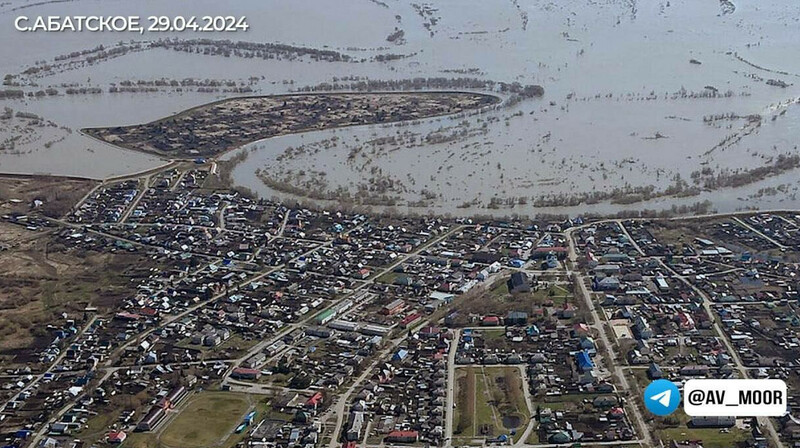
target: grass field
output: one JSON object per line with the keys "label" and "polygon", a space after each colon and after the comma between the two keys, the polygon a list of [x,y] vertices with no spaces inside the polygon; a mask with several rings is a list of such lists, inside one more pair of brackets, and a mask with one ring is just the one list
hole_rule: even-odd
{"label": "grass field", "polygon": [[[729,432],[721,432],[719,428],[689,428],[687,425],[691,419],[680,407],[676,412],[667,418],[676,426],[670,427],[663,426],[655,431],[655,436],[666,444],[670,444],[673,441],[681,442],[687,440],[701,440],[704,448],[729,448],[737,446],[737,443],[748,440],[749,436],[749,432],[740,428],[732,427]],[[633,376],[639,389],[642,390],[650,381],[644,370],[634,370]],[[642,407],[641,395],[637,394],[637,400]]]}
{"label": "grass field", "polygon": [[720,429],[714,428],[701,428],[691,429],[684,427],[678,427],[656,431],[656,435],[661,439],[665,441],[670,441],[701,440],[704,448],[728,448],[735,447],[738,442],[742,442],[747,440],[749,436],[748,432],[742,429],[736,428],[731,428],[729,433],[720,432]]}
{"label": "grass field", "polygon": [[175,419],[171,421],[160,436],[160,442],[165,446],[176,448],[200,448],[219,445],[229,438],[251,406],[248,395],[220,392],[205,392],[189,399],[191,400]]}
{"label": "grass field", "polygon": [[580,308],[580,303],[576,302],[573,294],[567,287],[560,285],[539,286],[534,288],[529,292],[510,294],[506,282],[509,277],[501,277],[486,287],[482,293],[461,297],[458,308],[465,314],[473,313],[484,314],[487,309],[492,310],[493,314],[502,316],[511,311],[521,311],[531,313],[535,310],[544,307],[551,307],[551,313],[562,307],[567,302],[573,304],[576,308]]}
{"label": "grass field", "polygon": [[81,319],[85,306],[96,306],[101,314],[117,308],[121,300],[136,292],[130,277],[138,270],[158,265],[154,261],[140,254],[127,252],[101,253],[70,247],[50,232],[30,232],[3,221],[0,225],[0,241],[11,248],[0,251],[0,319],[0,366],[7,369],[17,365],[30,365],[38,362],[38,352],[52,340],[51,333],[47,328],[48,324],[63,325],[61,313],[66,312],[73,318]]}
{"label": "grass field", "polygon": [[176,343],[176,347],[194,350],[201,352],[202,359],[208,360],[224,358],[236,358],[241,356],[248,352],[251,348],[260,341],[256,339],[245,340],[239,335],[233,334],[228,340],[224,341],[219,345],[211,347],[191,343],[191,338],[186,338]]}
{"label": "grass field", "polygon": [[125,448],[159,448],[159,445],[156,434],[147,432],[148,433],[141,433],[133,432],[128,434],[128,436],[124,443],[121,446]]}
{"label": "grass field", "polygon": [[453,429],[454,435],[459,436],[471,437],[475,434],[474,426],[476,398],[476,377],[472,368],[466,368],[456,370],[456,389],[455,394],[456,406],[454,414]]}
{"label": "grass field", "polygon": [[483,368],[471,367],[458,369],[456,377],[456,410],[454,414],[454,436],[459,438],[486,437],[494,437],[504,434],[509,434],[510,430],[503,425],[503,417],[519,418],[517,427],[518,435],[522,433],[530,419],[531,413],[524,398],[523,385],[524,379],[517,368],[499,367]]}

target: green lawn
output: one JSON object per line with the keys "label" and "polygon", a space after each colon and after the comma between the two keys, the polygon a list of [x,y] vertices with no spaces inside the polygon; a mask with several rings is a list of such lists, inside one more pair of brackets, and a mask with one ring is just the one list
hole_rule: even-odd
{"label": "green lawn", "polygon": [[395,280],[396,279],[401,275],[403,274],[399,273],[393,272],[390,271],[377,278],[375,281],[379,283],[389,284],[393,284]]}
{"label": "green lawn", "polygon": [[531,293],[534,303],[542,303],[548,301],[552,301],[554,306],[559,307],[564,305],[564,303],[569,302],[575,304],[574,296],[565,288],[559,285],[553,285],[548,288],[543,288]]}
{"label": "green lawn", "polygon": [[128,434],[128,436],[124,443],[121,446],[125,448],[159,448],[159,444],[155,433],[149,433],[145,432],[141,433],[133,432]]}
{"label": "green lawn", "polygon": [[456,382],[455,397],[456,405],[453,417],[453,430],[454,436],[472,437],[475,432],[474,424],[476,401],[476,376],[471,368],[464,368],[462,369],[457,369],[455,378]]}
{"label": "green lawn", "polygon": [[176,347],[200,351],[203,355],[204,359],[210,359],[236,357],[242,356],[244,354],[260,341],[256,339],[244,340],[239,334],[233,334],[225,341],[218,345],[213,347],[208,347],[203,345],[191,344],[191,338],[185,338],[177,343]]}
{"label": "green lawn", "polygon": [[491,286],[487,293],[490,298],[494,300],[503,298],[509,295],[508,288],[506,282],[509,278],[503,277],[503,278],[495,281]]}
{"label": "green lawn", "polygon": [[721,432],[721,428],[690,428],[687,426],[691,419],[680,407],[677,411],[665,419],[671,421],[679,426],[673,427],[663,427],[667,425],[661,425],[661,428],[656,430],[656,436],[662,440],[667,444],[674,440],[679,442],[686,440],[702,440],[704,448],[730,448],[736,446],[737,442],[746,441],[749,437],[749,432],[745,430],[735,427],[729,428],[729,432]]}
{"label": "green lawn", "polygon": [[677,427],[657,431],[656,435],[666,442],[672,441],[697,440],[702,440],[703,448],[729,448],[733,447],[739,442],[747,440],[749,435],[747,431],[737,428],[730,428],[730,433],[722,433],[718,428],[697,428]]}
{"label": "green lawn", "polygon": [[539,439],[539,435],[537,430],[535,428],[530,434],[528,438],[524,443],[533,445],[542,443]]}
{"label": "green lawn", "polygon": [[89,418],[86,424],[87,426],[74,434],[78,437],[89,439],[100,439],[109,428],[119,417],[121,410],[117,408],[106,412],[101,412],[96,415]]}
{"label": "green lawn", "polygon": [[481,335],[482,334],[485,341],[489,341],[491,340],[505,338],[506,334],[505,329],[499,329],[483,330],[484,329],[480,330]]}
{"label": "green lawn", "polygon": [[[486,427],[491,435],[496,437],[502,434],[510,434],[510,430],[504,427],[502,420],[504,416],[514,416],[519,417],[520,421],[516,437],[521,436],[530,419],[531,413],[524,398],[522,381],[525,381],[518,369],[509,367],[493,367],[489,368],[470,368],[470,374],[475,376],[475,398],[474,409],[475,413],[473,426],[474,436],[481,437],[481,428]],[[470,434],[465,431],[461,434],[468,437]]]}
{"label": "green lawn", "polygon": [[205,392],[189,398],[189,402],[176,418],[170,422],[161,435],[160,441],[163,445],[176,448],[200,448],[217,445],[229,438],[251,406],[247,395],[222,392]]}

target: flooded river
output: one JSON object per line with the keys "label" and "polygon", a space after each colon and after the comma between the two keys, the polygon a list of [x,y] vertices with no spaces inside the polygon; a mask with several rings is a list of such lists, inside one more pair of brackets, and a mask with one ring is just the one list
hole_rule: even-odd
{"label": "flooded river", "polygon": [[[262,195],[296,199],[336,197],[416,213],[484,214],[614,212],[627,209],[664,209],[708,200],[718,212],[752,208],[799,208],[797,168],[790,157],[797,154],[800,88],[799,3],[789,0],[716,2],[611,0],[606,2],[517,0],[490,2],[478,0],[416,1],[389,0],[293,1],[193,1],[190,8],[178,1],[79,1],[31,6],[34,2],[13,0],[0,6],[0,41],[0,69],[13,76],[4,88],[34,92],[52,87],[58,95],[0,100],[1,106],[40,117],[44,125],[32,126],[24,119],[0,120],[0,139],[15,143],[0,152],[0,171],[76,175],[100,178],[146,169],[164,163],[158,158],[102,144],[80,134],[79,128],[143,123],[211,100],[242,94],[225,88],[203,89],[197,85],[231,85],[254,94],[283,93],[324,83],[429,78],[471,78],[544,87],[545,95],[484,113],[384,126],[365,126],[280,137],[252,144],[224,157],[247,151],[247,158],[234,168],[234,181]],[[113,33],[23,34],[13,30],[13,18],[19,15],[245,15],[251,28],[242,33],[117,34]],[[232,53],[226,56],[147,47],[148,42],[166,38],[239,40],[334,51],[347,57],[335,62],[304,56],[261,58]],[[58,56],[97,47],[114,48],[121,42],[134,50],[88,63],[85,56],[56,60]],[[127,85],[151,87],[134,93],[109,93],[109,89]],[[192,87],[170,87],[170,81],[192,78]],[[102,92],[66,94],[68,88]]]}

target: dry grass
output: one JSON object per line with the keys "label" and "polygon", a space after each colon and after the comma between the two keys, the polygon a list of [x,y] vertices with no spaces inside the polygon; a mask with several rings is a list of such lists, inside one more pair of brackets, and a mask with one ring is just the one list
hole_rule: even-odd
{"label": "dry grass", "polygon": [[31,233],[13,225],[0,223],[0,236],[5,241],[13,240],[12,248],[0,252],[0,310],[0,359],[4,364],[9,362],[20,363],[35,362],[33,355],[34,350],[50,342],[52,335],[45,326],[61,319],[60,314],[66,312],[73,318],[81,318],[85,307],[89,305],[98,307],[101,313],[113,310],[121,299],[133,293],[131,279],[124,274],[131,268],[152,262],[137,254],[123,253],[100,253],[69,249],[55,242],[51,233]]}
{"label": "dry grass", "polygon": [[[87,180],[80,180],[55,177],[34,176],[30,177],[0,177],[0,213],[27,213],[31,211],[30,205],[33,200],[37,199],[45,202],[39,210],[45,215],[51,217],[61,217],[68,213],[73,205],[79,201],[98,182]],[[17,199],[22,202],[10,202]]]}
{"label": "dry grass", "polygon": [[472,369],[459,369],[459,375],[456,380],[457,384],[456,393],[456,411],[454,417],[455,420],[453,430],[453,434],[458,435],[472,436],[474,432],[475,398],[476,384],[476,378]]}

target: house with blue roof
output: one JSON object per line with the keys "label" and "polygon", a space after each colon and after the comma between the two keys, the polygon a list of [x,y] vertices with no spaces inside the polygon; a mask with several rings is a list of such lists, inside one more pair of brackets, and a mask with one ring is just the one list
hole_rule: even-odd
{"label": "house with blue roof", "polygon": [[407,356],[409,351],[404,349],[400,349],[393,355],[392,360],[395,361],[400,361],[404,360]]}
{"label": "house with blue roof", "polygon": [[581,371],[585,372],[594,369],[594,364],[588,352],[586,351],[582,351],[575,354],[576,363]]}

